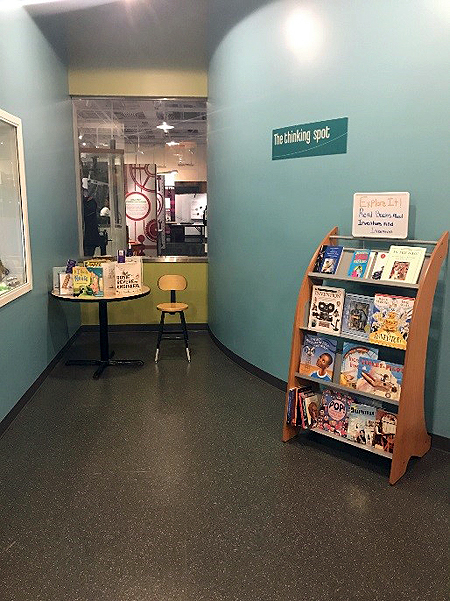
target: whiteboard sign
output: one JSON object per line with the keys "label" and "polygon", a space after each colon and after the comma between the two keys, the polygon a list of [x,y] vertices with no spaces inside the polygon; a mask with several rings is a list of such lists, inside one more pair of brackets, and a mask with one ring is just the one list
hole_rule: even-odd
{"label": "whiteboard sign", "polygon": [[352,235],[355,237],[386,238],[403,239],[408,237],[408,227],[409,205],[410,196],[409,192],[382,192],[378,193],[354,193],[353,210]]}

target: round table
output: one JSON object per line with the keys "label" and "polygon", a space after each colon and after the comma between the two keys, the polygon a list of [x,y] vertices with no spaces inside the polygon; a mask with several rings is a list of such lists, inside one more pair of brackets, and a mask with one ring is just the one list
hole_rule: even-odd
{"label": "round table", "polygon": [[150,287],[143,285],[139,292],[131,293],[124,295],[119,295],[107,293],[102,297],[76,296],[62,295],[53,291],[51,292],[52,296],[62,301],[77,302],[98,303],[99,311],[99,328],[100,350],[100,359],[96,360],[68,360],[65,365],[96,365],[98,367],[93,376],[94,379],[98,379],[106,367],[110,366],[125,365],[137,365],[142,366],[144,363],[140,360],[113,360],[114,352],[110,353],[109,349],[108,326],[108,317],[107,312],[108,304],[112,302],[119,302],[136,299],[146,296],[150,293]]}

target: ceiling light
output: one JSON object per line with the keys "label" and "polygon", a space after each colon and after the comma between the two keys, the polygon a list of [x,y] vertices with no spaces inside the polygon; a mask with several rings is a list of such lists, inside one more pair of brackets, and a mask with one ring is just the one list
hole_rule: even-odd
{"label": "ceiling light", "polygon": [[162,124],[157,126],[158,129],[160,129],[164,130],[165,134],[166,132],[174,128],[174,126],[170,125],[168,125],[164,120]]}
{"label": "ceiling light", "polygon": [[78,138],[80,141],[83,137],[84,136],[80,134],[78,137]]}
{"label": "ceiling light", "polygon": [[166,143],[166,145],[171,146],[179,145],[180,143],[177,142],[172,140],[172,141]]}
{"label": "ceiling light", "polygon": [[82,146],[86,146],[86,142],[84,142],[83,141]]}

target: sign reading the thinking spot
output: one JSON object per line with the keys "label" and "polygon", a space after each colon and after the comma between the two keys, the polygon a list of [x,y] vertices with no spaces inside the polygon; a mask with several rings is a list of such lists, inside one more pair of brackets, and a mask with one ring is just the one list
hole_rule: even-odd
{"label": "sign reading the thinking spot", "polygon": [[336,154],[342,154],[347,152],[347,143],[348,117],[319,122],[291,126],[273,130],[272,135],[272,160]]}

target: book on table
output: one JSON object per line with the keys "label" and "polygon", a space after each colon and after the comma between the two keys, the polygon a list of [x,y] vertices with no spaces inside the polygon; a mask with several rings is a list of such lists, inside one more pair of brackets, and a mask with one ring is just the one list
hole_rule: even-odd
{"label": "book on table", "polygon": [[345,293],[344,288],[335,288],[323,286],[313,286],[308,325],[308,328],[320,332],[334,334],[339,334],[341,329],[341,324]]}
{"label": "book on table", "polygon": [[95,267],[75,266],[72,271],[73,289],[73,296],[97,297],[101,297],[104,295],[103,286],[103,275],[101,267]]}
{"label": "book on table", "polygon": [[142,288],[142,266],[140,262],[132,261],[128,262],[115,264],[115,286],[117,295],[126,295],[140,292]]}

